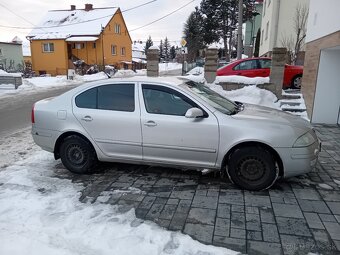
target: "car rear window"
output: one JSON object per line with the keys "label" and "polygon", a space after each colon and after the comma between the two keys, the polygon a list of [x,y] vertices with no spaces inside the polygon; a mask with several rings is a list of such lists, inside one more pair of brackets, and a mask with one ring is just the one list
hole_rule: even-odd
{"label": "car rear window", "polygon": [[76,106],[80,108],[97,109],[105,110],[124,111],[133,112],[135,109],[134,88],[134,84],[113,84],[111,85],[105,85],[90,89],[80,94],[75,98],[75,102]]}

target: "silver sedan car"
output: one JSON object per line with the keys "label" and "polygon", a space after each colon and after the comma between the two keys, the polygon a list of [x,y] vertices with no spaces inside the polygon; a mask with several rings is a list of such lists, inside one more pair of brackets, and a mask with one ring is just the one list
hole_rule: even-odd
{"label": "silver sedan car", "polygon": [[55,160],[60,158],[65,167],[73,173],[87,174],[92,172],[99,161],[120,162],[201,169],[214,169],[220,171],[222,176],[228,176],[231,181],[242,188],[250,190],[260,190],[268,188],[280,177],[289,177],[309,172],[315,166],[320,146],[319,141],[310,124],[301,118],[273,109],[231,101],[218,94],[205,85],[188,80],[176,78],[158,78],[141,77],[137,78],[113,79],[85,84],[71,90],[57,97],[38,101],[32,108],[32,134],[35,142],[42,148],[54,154]]}

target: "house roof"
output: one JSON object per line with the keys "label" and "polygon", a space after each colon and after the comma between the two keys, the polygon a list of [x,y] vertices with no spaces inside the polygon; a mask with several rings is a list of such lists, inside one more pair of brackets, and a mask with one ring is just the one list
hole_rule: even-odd
{"label": "house roof", "polygon": [[28,37],[33,40],[44,39],[65,39],[71,36],[91,36],[100,35],[102,28],[106,26],[110,21],[117,11],[119,9],[116,7],[109,7],[107,8],[95,8],[89,11],[85,11],[84,9],[68,10],[55,10],[49,11],[36,27],[29,33]]}

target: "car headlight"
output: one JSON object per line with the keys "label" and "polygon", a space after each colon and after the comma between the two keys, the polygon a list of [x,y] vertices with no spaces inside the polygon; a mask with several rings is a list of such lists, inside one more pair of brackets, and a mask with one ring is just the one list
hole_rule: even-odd
{"label": "car headlight", "polygon": [[293,146],[294,147],[306,147],[312,145],[315,141],[315,137],[314,139],[313,135],[308,132],[298,138],[295,142]]}

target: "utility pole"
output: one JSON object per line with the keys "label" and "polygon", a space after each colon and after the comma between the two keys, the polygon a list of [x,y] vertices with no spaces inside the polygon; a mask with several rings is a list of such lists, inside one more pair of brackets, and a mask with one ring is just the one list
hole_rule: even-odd
{"label": "utility pole", "polygon": [[237,58],[238,60],[242,58],[242,52],[243,48],[242,41],[242,34],[243,16],[243,0],[239,0],[238,17],[238,28],[237,37],[238,41],[237,46]]}

